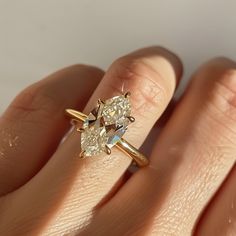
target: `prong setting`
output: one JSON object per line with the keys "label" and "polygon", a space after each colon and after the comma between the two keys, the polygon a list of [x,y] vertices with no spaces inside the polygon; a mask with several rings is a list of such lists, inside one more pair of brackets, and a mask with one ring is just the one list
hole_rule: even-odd
{"label": "prong setting", "polygon": [[111,150],[106,144],[105,146],[105,151],[109,156],[111,154]]}
{"label": "prong setting", "polygon": [[126,117],[130,120],[129,121],[133,123],[134,121],[135,123],[135,118],[132,116],[128,116]]}
{"label": "prong setting", "polygon": [[105,104],[105,102],[99,98],[97,102],[99,106],[100,105]]}
{"label": "prong setting", "polygon": [[85,151],[84,150],[80,152],[79,157],[82,159],[86,158],[85,157]]}
{"label": "prong setting", "polygon": [[129,98],[131,95],[131,93],[129,92],[127,92],[124,94],[125,98]]}
{"label": "prong setting", "polygon": [[82,133],[86,130],[83,128],[77,128],[76,130],[81,133]]}

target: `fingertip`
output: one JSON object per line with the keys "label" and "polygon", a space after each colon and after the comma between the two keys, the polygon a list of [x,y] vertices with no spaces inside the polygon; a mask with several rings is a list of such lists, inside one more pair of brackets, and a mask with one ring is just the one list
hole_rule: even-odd
{"label": "fingertip", "polygon": [[158,56],[163,58],[164,59],[169,63],[172,68],[177,79],[180,79],[183,73],[183,64],[180,58],[176,53],[169,49],[161,46],[149,46],[151,47],[146,47],[135,51],[129,54],[130,55],[150,58]]}

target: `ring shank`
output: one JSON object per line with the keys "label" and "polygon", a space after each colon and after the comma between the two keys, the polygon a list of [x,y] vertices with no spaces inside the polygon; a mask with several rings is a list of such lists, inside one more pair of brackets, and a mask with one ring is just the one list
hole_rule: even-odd
{"label": "ring shank", "polygon": [[[139,167],[143,167],[149,164],[149,160],[133,146],[128,142],[125,139],[121,138],[116,144],[115,146],[132,158]],[[83,113],[72,109],[66,109],[66,113],[72,118],[77,120],[84,121],[87,117],[88,116]]]}
{"label": "ring shank", "polygon": [[142,167],[148,165],[149,162],[147,158],[141,153],[133,146],[125,140],[122,137],[119,142],[116,143],[116,147],[117,147],[124,152],[130,156],[136,162],[138,166]]}

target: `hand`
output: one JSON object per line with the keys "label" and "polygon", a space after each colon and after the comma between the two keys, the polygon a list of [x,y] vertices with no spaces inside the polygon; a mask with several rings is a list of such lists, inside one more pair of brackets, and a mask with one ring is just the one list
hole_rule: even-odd
{"label": "hand", "polygon": [[[87,235],[91,236],[156,235],[187,235],[213,236],[236,235],[236,83],[236,63],[228,59],[222,58],[213,59],[205,64],[194,74],[188,87],[171,112],[165,114],[165,125],[157,121],[170,103],[182,73],[181,63],[177,56],[163,48],[151,47],[134,52],[115,61],[105,74],[99,69],[90,66],[76,65],[62,70],[26,88],[10,105],[0,120],[0,236],[49,235]],[[69,129],[69,122],[64,113],[65,108],[74,108],[88,114],[93,107],[98,98],[109,98],[120,93],[122,90],[131,92],[132,114],[136,119],[125,135],[126,140],[136,146],[140,147],[156,122],[160,129],[160,135],[155,134],[151,135],[152,150],[147,150],[150,155],[150,165],[130,174],[126,171],[131,162],[129,157],[114,147],[111,155],[103,154],[97,157],[79,159],[80,141],[79,133],[74,131],[67,136],[64,142],[60,144],[61,140]]]}

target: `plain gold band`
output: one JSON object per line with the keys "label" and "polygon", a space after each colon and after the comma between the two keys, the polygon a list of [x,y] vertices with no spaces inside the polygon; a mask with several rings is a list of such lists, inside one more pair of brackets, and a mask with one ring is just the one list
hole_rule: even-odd
{"label": "plain gold band", "polygon": [[[128,142],[124,139],[122,138],[116,143],[116,147],[117,147],[122,151],[132,158],[139,167],[147,166],[149,164],[149,160],[133,146]],[[71,109],[66,109],[66,113],[73,119],[83,121],[87,118],[87,115],[86,115],[81,112]]]}

